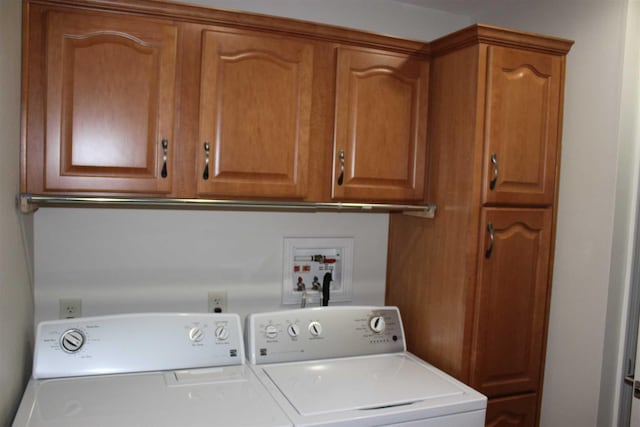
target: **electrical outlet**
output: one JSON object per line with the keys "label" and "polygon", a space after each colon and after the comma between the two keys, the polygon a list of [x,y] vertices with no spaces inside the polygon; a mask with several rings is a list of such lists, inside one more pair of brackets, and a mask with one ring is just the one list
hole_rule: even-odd
{"label": "electrical outlet", "polygon": [[227,292],[224,290],[220,290],[218,291],[210,291],[208,294],[208,312],[212,312],[216,313],[227,312]]}
{"label": "electrical outlet", "polygon": [[78,298],[64,298],[59,300],[59,319],[77,318],[82,316],[82,300]]}

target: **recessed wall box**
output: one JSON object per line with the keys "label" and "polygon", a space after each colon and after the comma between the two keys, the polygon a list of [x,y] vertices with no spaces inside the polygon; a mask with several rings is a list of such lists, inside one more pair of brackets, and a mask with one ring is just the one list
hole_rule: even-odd
{"label": "recessed wall box", "polygon": [[282,300],[282,304],[300,304],[306,292],[307,306],[319,306],[322,298],[322,288],[325,277],[331,277],[329,302],[347,302],[352,300],[352,284],[353,252],[354,244],[353,237],[284,237]]}

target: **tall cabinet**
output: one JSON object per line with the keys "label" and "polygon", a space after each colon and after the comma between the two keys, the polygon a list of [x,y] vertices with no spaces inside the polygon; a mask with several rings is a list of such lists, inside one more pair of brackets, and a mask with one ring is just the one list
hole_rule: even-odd
{"label": "tall cabinet", "polygon": [[388,277],[386,303],[400,306],[406,326],[410,350],[489,396],[486,426],[534,426],[538,423],[550,297],[558,179],[565,56],[572,45],[570,41],[484,26],[476,25],[432,42],[429,109],[430,177],[427,197],[438,205],[438,214],[432,222],[393,213],[390,222]]}

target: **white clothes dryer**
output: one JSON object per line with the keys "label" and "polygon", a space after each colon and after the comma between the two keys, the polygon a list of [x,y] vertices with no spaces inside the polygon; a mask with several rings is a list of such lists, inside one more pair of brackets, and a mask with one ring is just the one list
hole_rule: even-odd
{"label": "white clothes dryer", "polygon": [[252,369],[278,402],[295,426],[371,426],[480,427],[484,425],[487,401],[486,397],[422,360],[407,352],[400,312],[396,307],[368,307],[334,306],[253,314],[248,316],[245,331],[246,346]]}
{"label": "white clothes dryer", "polygon": [[42,322],[37,327],[33,372],[13,423],[13,427],[113,427],[206,427],[215,426],[238,427],[288,427],[291,423],[245,363],[240,318],[234,314],[192,314],[159,313],[104,316]]}

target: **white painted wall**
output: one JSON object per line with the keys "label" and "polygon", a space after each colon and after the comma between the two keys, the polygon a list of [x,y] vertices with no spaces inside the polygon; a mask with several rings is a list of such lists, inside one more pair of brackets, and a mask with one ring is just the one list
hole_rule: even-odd
{"label": "white painted wall", "polygon": [[20,69],[21,51],[20,36],[21,2],[17,0],[1,0],[0,5],[0,175],[0,342],[0,405],[0,426],[9,425],[22,393],[23,387],[30,372],[33,312],[32,290],[26,263],[27,256],[24,248],[21,230],[25,230],[25,234],[30,235],[30,219],[26,218],[25,227],[20,227],[21,215],[15,210],[15,199],[19,186],[20,97]]}
{"label": "white painted wall", "polygon": [[[630,146],[619,147],[618,135],[625,28],[626,0],[621,0],[503,1],[495,7],[483,7],[475,16],[479,21],[574,39],[576,43],[568,56],[567,68],[562,160],[554,276],[541,422],[542,427],[614,425],[605,417],[598,422],[598,405],[600,398],[610,399],[609,389],[602,383],[604,342],[607,335],[607,303],[610,292],[610,265],[625,268],[624,241],[615,242],[623,249],[615,252],[616,259],[612,259],[615,202],[628,207],[631,184],[628,169],[618,174],[618,161],[633,153]],[[618,234],[623,233],[630,214],[620,211],[616,218],[624,224]],[[620,193],[616,194],[618,178]]]}
{"label": "white painted wall", "polygon": [[632,279],[634,237],[637,232],[639,176],[640,166],[640,1],[634,0],[628,3],[626,22],[622,81],[619,138],[618,165],[616,184],[615,211],[605,335],[598,418],[598,425],[618,425],[625,420],[619,416],[621,404],[628,405],[624,402],[620,402],[622,377],[627,374],[628,367],[624,355],[624,342],[627,330],[628,308]]}
{"label": "white painted wall", "polygon": [[386,34],[406,38],[428,41],[468,25],[472,23],[469,17],[389,0],[247,0],[174,0],[181,2],[233,10],[240,10],[263,14],[292,18],[363,30],[381,34]]}
{"label": "white painted wall", "polygon": [[353,304],[384,304],[388,214],[318,213],[277,213],[106,209],[48,208],[37,212],[35,219],[35,245],[36,321],[58,318],[58,299],[62,297],[78,297],[83,299],[83,316],[128,312],[169,311],[207,312],[207,295],[210,290],[228,290],[228,311],[244,314],[281,309],[283,236],[319,237],[354,237]]}

